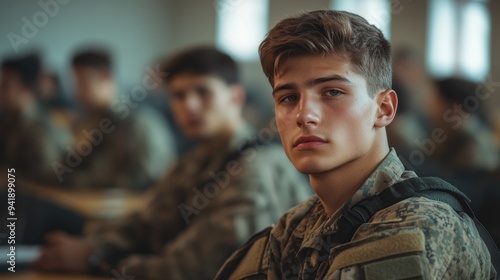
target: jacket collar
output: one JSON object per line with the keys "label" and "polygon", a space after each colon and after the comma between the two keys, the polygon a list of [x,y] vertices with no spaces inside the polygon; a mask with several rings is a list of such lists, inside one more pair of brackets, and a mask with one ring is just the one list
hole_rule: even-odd
{"label": "jacket collar", "polygon": [[[303,238],[304,238],[298,253],[304,248],[311,248],[316,250],[320,250],[322,246],[326,246],[321,236],[334,233],[336,229],[337,222],[343,213],[364,199],[376,195],[388,187],[401,180],[401,178],[405,170],[404,166],[398,157],[395,150],[391,148],[390,152],[370,175],[356,192],[345,202],[343,206],[330,217],[327,217],[326,213],[319,200],[311,213],[318,212],[315,216],[314,222],[308,221],[308,230],[304,233]],[[311,219],[304,219],[305,222]]]}

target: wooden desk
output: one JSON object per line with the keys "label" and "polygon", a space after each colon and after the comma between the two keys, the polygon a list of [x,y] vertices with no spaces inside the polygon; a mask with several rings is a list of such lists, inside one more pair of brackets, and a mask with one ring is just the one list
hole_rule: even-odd
{"label": "wooden desk", "polygon": [[111,277],[99,277],[83,275],[59,274],[46,273],[38,272],[16,272],[12,273],[4,273],[0,274],[0,280],[107,280],[114,279]]}
{"label": "wooden desk", "polygon": [[51,200],[78,212],[87,218],[96,220],[105,219],[110,219],[119,218],[145,207],[144,206],[148,199],[146,193],[134,193],[129,191],[117,189],[109,190],[64,190],[56,187],[44,186],[38,184],[26,182],[22,182],[22,186],[23,190],[29,193],[35,194],[42,198]]}

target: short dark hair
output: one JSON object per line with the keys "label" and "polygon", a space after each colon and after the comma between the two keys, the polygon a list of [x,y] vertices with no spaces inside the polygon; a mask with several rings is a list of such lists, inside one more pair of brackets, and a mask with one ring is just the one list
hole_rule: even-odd
{"label": "short dark hair", "polygon": [[108,72],[112,70],[112,61],[111,56],[108,51],[100,49],[88,49],[77,52],[73,55],[72,62],[72,67],[87,67],[95,70],[104,71],[108,71]]}
{"label": "short dark hair", "polygon": [[2,63],[1,68],[5,70],[10,71],[19,75],[22,84],[26,87],[33,89],[37,89],[40,75],[42,70],[41,59],[39,55],[34,53],[19,57],[5,59]]}
{"label": "short dark hair", "polygon": [[381,31],[358,15],[343,11],[321,10],[301,14],[297,16],[284,19],[271,29],[259,48],[260,58],[264,73],[268,78],[272,86],[274,86],[274,75],[277,74],[283,62],[288,58],[301,55],[324,55],[333,54],[346,59],[354,66],[354,70],[365,77],[370,94],[375,94],[377,90],[390,88],[392,80],[391,53],[390,43],[384,37]]}
{"label": "short dark hair", "polygon": [[173,55],[162,64],[162,71],[168,73],[167,81],[169,81],[177,75],[182,74],[207,75],[213,75],[219,77],[229,85],[239,83],[239,71],[236,62],[228,55],[220,51],[213,47],[205,46],[196,47],[181,51]]}

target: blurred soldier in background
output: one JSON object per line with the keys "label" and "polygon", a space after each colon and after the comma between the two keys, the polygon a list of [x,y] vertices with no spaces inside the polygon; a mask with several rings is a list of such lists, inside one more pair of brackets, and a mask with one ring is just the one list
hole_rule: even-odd
{"label": "blurred soldier in background", "polygon": [[436,90],[432,96],[433,98],[430,103],[432,109],[429,117],[432,122],[432,127],[439,127],[443,129],[447,137],[444,143],[436,145],[436,151],[432,154],[431,159],[447,170],[447,172],[461,172],[465,170],[478,170],[491,171],[496,169],[500,163],[500,156],[497,150],[488,116],[481,106],[482,96],[486,94],[487,89],[475,83],[459,78],[448,78],[435,81]]}
{"label": "blurred soldier in background", "polygon": [[[1,66],[0,91],[0,167],[2,172],[8,169],[15,169],[11,172],[15,177],[18,186],[15,190],[15,214],[19,221],[16,228],[16,244],[40,244],[44,234],[49,230],[60,230],[75,234],[81,234],[84,222],[81,216],[65,208],[36,196],[19,186],[25,181],[41,184],[52,184],[57,183],[57,178],[51,167],[51,163],[63,160],[64,148],[71,143],[71,135],[70,130],[56,122],[38,99],[40,75],[42,67],[40,58],[35,53],[20,57],[4,59]],[[6,210],[8,205],[12,206],[7,199],[8,194],[6,189],[2,189],[0,193],[0,206]],[[8,216],[8,211],[1,211],[0,216],[4,221]]]}
{"label": "blurred soldier in background", "polygon": [[39,183],[53,183],[57,181],[51,166],[52,162],[61,160],[64,153],[64,148],[71,142],[71,135],[69,131],[54,124],[47,113],[40,105],[36,97],[41,69],[42,68],[40,58],[35,54],[30,54],[22,57],[5,59],[1,66],[0,89],[0,128],[2,136],[0,140],[0,165],[3,171],[7,168],[15,168],[17,177],[24,180],[35,181]]}
{"label": "blurred soldier in background", "polygon": [[37,263],[38,269],[71,272],[108,272],[114,268],[141,279],[212,279],[220,266],[231,253],[254,233],[273,223],[289,208],[306,199],[311,194],[304,177],[296,171],[286,158],[281,146],[271,143],[270,133],[256,132],[246,124],[241,116],[246,93],[239,83],[237,64],[228,56],[210,47],[201,47],[187,50],[174,56],[165,64],[164,71],[168,73],[168,86],[171,108],[177,124],[186,136],[196,141],[196,147],[179,159],[165,178],[151,190],[152,199],[144,210],[116,223],[104,225],[86,241],[58,233],[47,236],[48,243]]}
{"label": "blurred soldier in background", "polygon": [[96,49],[88,49],[76,53],[72,60],[72,68],[74,76],[74,87],[77,101],[83,110],[73,125],[74,137],[74,144],[67,149],[64,161],[54,164],[54,171],[57,175],[62,185],[68,185],[74,188],[125,188],[135,190],[143,190],[159,179],[164,173],[168,165],[175,157],[176,151],[174,141],[168,126],[157,112],[151,109],[141,107],[136,103],[126,102],[122,100],[130,101],[130,96],[119,96],[116,83],[113,74],[111,57],[107,52]]}

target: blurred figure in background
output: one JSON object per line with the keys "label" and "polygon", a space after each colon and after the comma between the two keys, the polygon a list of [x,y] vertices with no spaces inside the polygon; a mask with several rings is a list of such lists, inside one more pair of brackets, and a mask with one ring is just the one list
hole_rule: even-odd
{"label": "blurred figure in background", "polygon": [[[36,54],[30,54],[25,56],[5,59],[1,64],[0,91],[0,167],[3,172],[9,169],[16,169],[11,173],[15,176],[18,187],[15,191],[15,214],[19,221],[16,228],[16,244],[41,244],[44,234],[50,231],[59,230],[74,234],[80,234],[83,229],[84,221],[82,217],[74,212],[51,202],[38,197],[25,191],[21,184],[26,181],[42,184],[53,184],[57,182],[56,177],[51,167],[53,162],[62,160],[65,147],[71,143],[71,134],[69,130],[53,121],[47,108],[43,106],[38,98],[40,91],[40,75],[42,67],[40,57]],[[10,213],[6,210],[9,205],[7,189],[1,189],[0,196],[0,205],[5,211],[0,212],[0,218],[5,221]]]}
{"label": "blurred figure in background", "polygon": [[164,88],[160,86],[158,89],[153,90],[149,92],[145,100],[143,101],[145,105],[156,110],[163,118],[171,128],[174,137],[178,155],[182,155],[187,152],[194,147],[195,143],[190,139],[183,135],[182,131],[180,129],[175,123],[174,117],[170,109],[169,100],[166,93]]}
{"label": "blurred figure in background", "polygon": [[249,127],[241,116],[246,93],[239,83],[237,64],[228,56],[211,47],[199,47],[182,52],[174,56],[165,64],[164,71],[169,73],[167,84],[172,112],[178,125],[185,136],[197,142],[195,148],[180,158],[164,179],[151,190],[152,199],[144,210],[116,223],[104,225],[86,241],[58,233],[48,235],[49,243],[38,262],[38,267],[45,270],[75,272],[95,272],[108,273],[113,267],[120,271],[125,268],[127,274],[142,279],[212,279],[220,266],[233,251],[256,232],[272,224],[289,208],[306,199],[310,194],[310,188],[303,175],[299,174],[286,158],[282,148]]}
{"label": "blurred figure in background", "polygon": [[[422,138],[418,139],[421,144],[418,148],[427,154],[426,164],[416,167],[417,172],[423,176],[439,176],[450,182],[462,191],[472,200],[470,204],[480,221],[485,225],[497,244],[500,244],[500,221],[496,213],[500,213],[500,179],[499,175],[500,167],[500,152],[495,144],[492,126],[484,109],[483,98],[487,89],[476,83],[460,78],[447,78],[435,80],[435,89],[430,95],[428,115],[433,130],[426,139]],[[439,131],[441,136],[432,138]]]}
{"label": "blurred figure in background", "polygon": [[[47,70],[43,70],[40,76],[39,90],[37,95],[40,105],[47,113],[55,124],[63,128],[68,131],[72,131],[72,122],[75,118],[77,114],[77,108],[74,100],[70,100],[68,96],[64,94],[59,77],[54,73]],[[57,176],[55,173],[54,175],[55,179]]]}
{"label": "blurred figure in background", "polygon": [[54,168],[57,175],[63,185],[69,185],[75,188],[125,188],[135,190],[143,190],[159,179],[164,173],[168,165],[175,157],[176,151],[174,141],[168,126],[156,111],[139,106],[135,103],[130,105],[120,100],[117,90],[117,85],[113,76],[111,56],[105,51],[89,49],[75,54],[72,60],[72,68],[74,76],[74,86],[77,101],[83,110],[74,123],[74,145],[68,148],[64,162],[59,162]]}
{"label": "blurred figure in background", "polygon": [[484,111],[481,105],[482,100],[476,96],[476,91],[481,89],[480,85],[460,78],[448,78],[436,80],[436,91],[429,103],[430,113],[430,119],[432,123],[432,127],[438,127],[443,129],[447,137],[444,143],[436,146],[436,151],[430,157],[430,159],[442,166],[446,172],[461,172],[465,170],[479,170],[490,171],[494,170],[499,166],[500,160],[492,132],[492,126],[489,122],[489,118]]}
{"label": "blurred figure in background", "polygon": [[71,133],[52,122],[47,112],[40,104],[36,97],[38,93],[41,69],[41,61],[38,55],[30,54],[22,57],[5,59],[1,66],[0,91],[0,127],[2,136],[0,140],[0,165],[2,169],[9,168],[15,168],[17,177],[24,180],[35,181],[39,183],[56,183],[56,177],[51,167],[51,163],[62,160],[65,146],[71,141]]}
{"label": "blurred figure in background", "polygon": [[482,104],[483,100],[476,96],[476,90],[481,89],[481,85],[459,78],[450,78],[434,80],[428,76],[417,53],[409,47],[396,49],[393,59],[393,88],[397,92],[399,101],[397,115],[387,131],[390,145],[396,148],[400,157],[409,169],[413,169],[421,176],[438,176],[450,182],[462,191],[472,200],[470,204],[479,219],[486,227],[496,242],[500,245],[500,222],[494,213],[500,212],[498,204],[500,197],[500,152],[495,142],[491,124]]}
{"label": "blurred figure in background", "polygon": [[409,47],[401,47],[395,50],[392,61],[393,77],[392,88],[397,92],[398,98],[398,104],[397,113],[393,121],[387,128],[387,133],[390,146],[395,147],[400,157],[408,158],[412,150],[416,148],[415,139],[421,139],[425,137],[429,125],[424,116],[426,106],[428,98],[429,86],[431,81],[426,72],[417,53]]}
{"label": "blurred figure in background", "polygon": [[54,73],[46,70],[41,73],[40,85],[39,88],[40,88],[38,96],[41,104],[48,109],[61,109],[72,110],[72,111],[76,109],[76,105],[66,96],[62,90],[61,83],[59,77]]}

